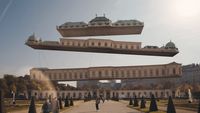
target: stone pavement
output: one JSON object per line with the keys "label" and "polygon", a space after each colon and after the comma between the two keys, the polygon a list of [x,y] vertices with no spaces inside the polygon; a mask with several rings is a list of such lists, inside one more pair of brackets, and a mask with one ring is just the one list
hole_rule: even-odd
{"label": "stone pavement", "polygon": [[95,112],[102,113],[142,113],[138,111],[127,107],[127,105],[120,102],[117,102],[109,100],[110,101],[105,101],[103,104],[101,100],[100,106],[100,110],[98,111],[96,111],[95,105],[95,101],[91,101],[83,103],[78,106],[72,108],[68,110],[61,112],[64,113],[97,113]]}
{"label": "stone pavement", "polygon": [[[197,111],[195,112],[196,111],[191,111],[178,108],[174,107],[176,108],[176,113],[197,113]],[[158,109],[166,111],[167,107],[164,107],[158,106]]]}
{"label": "stone pavement", "polygon": [[[28,113],[28,109],[24,109],[24,110],[17,111],[7,112],[8,113]],[[37,107],[36,111],[37,113],[41,113],[41,107]]]}

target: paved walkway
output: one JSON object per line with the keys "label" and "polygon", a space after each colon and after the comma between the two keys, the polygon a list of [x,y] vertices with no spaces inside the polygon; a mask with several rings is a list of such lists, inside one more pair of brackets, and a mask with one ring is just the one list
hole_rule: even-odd
{"label": "paved walkway", "polygon": [[[191,111],[178,108],[174,107],[176,108],[176,113],[197,113],[197,111],[195,112],[196,111]],[[167,107],[164,107],[158,106],[158,109],[166,111]]]}
{"label": "paved walkway", "polygon": [[[99,109],[98,113],[142,113],[138,111],[127,107],[126,105],[120,102],[117,102],[109,100],[110,101],[105,101],[103,104],[101,101],[100,106],[100,111]],[[63,113],[95,113],[97,112],[95,108],[95,103],[94,101],[90,101],[88,102],[82,103],[82,104],[76,107],[73,107],[72,109],[61,112]]]}
{"label": "paved walkway", "polygon": [[[17,111],[7,112],[10,113],[28,113],[28,109],[24,109],[24,110]],[[36,113],[41,113],[41,107],[37,107],[36,111],[38,112]]]}

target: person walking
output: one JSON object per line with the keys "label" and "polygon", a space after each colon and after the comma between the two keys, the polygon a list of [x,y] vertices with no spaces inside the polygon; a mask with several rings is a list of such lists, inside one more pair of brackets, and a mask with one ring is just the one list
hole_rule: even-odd
{"label": "person walking", "polygon": [[47,99],[43,105],[42,106],[42,113],[50,113],[51,111],[51,106],[48,99]]}
{"label": "person walking", "polygon": [[55,97],[52,101],[52,113],[59,113],[59,107],[60,109],[58,101]]}
{"label": "person walking", "polygon": [[99,110],[100,98],[96,98],[95,104],[96,108],[96,112],[97,111]]}

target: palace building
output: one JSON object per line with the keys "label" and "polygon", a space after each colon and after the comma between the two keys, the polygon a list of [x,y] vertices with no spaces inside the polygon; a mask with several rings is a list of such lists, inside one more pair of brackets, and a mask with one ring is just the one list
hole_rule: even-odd
{"label": "palace building", "polygon": [[36,39],[35,35],[31,35],[28,39],[26,43],[26,45],[27,45],[35,49],[52,50],[70,51],[85,52],[105,53],[118,54],[124,54],[143,55],[162,56],[167,56],[171,57],[175,55],[179,52],[174,43],[172,42],[171,41],[166,44],[166,46],[159,47],[157,46],[147,46],[141,47],[141,42],[130,42],[120,41],[116,41],[105,39],[89,39],[85,40],[81,39],[74,39],[60,38],[60,41],[42,41],[41,39],[39,40]]}
{"label": "palace building", "polygon": [[141,34],[141,33],[143,29],[144,23],[137,20],[119,20],[113,23],[112,22],[112,21],[104,16],[98,16],[100,17],[96,17],[90,21],[89,22],[88,24],[84,22],[67,22],[59,26],[57,26],[57,29],[63,37],[72,37],[89,36],[97,36],[120,35],[137,34]]}
{"label": "palace building", "polygon": [[55,81],[68,81],[87,80],[103,80],[122,79],[135,79],[154,78],[173,77],[180,77],[182,73],[181,64],[180,64],[173,62],[172,63],[160,65],[156,65],[136,66],[129,66],[111,67],[113,66],[107,67],[96,67],[84,68],[64,69],[58,69],[38,68],[34,68],[30,70],[30,75],[32,79],[42,80],[49,79]]}

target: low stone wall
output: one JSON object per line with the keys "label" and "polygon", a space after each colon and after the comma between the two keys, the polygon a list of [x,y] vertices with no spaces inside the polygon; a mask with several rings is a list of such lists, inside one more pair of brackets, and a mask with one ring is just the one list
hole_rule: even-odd
{"label": "low stone wall", "polygon": [[84,99],[84,96],[88,96],[89,95],[93,98],[97,97],[95,96],[100,96],[106,98],[119,97],[121,99],[130,98],[136,96],[139,98],[143,96],[147,98],[150,98],[150,95],[153,94],[158,98],[168,98],[168,96],[172,95],[172,91],[168,89],[164,90],[89,90],[91,91],[83,90],[73,90],[57,91],[53,90],[45,91],[41,91],[33,90],[32,92],[32,96],[34,96],[38,99],[44,99],[50,97],[48,96],[55,97],[60,97],[64,99],[66,96],[71,97],[73,97],[75,99]]}

